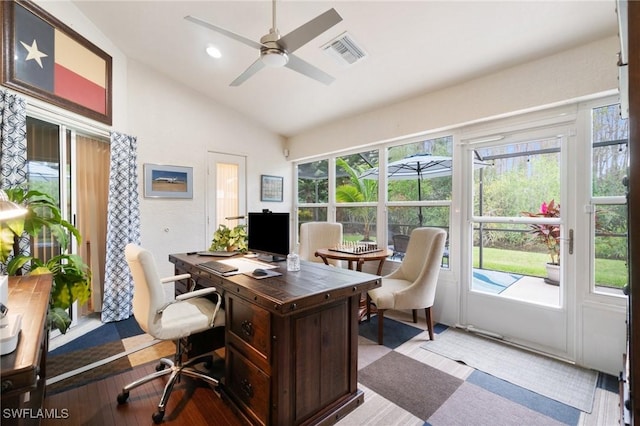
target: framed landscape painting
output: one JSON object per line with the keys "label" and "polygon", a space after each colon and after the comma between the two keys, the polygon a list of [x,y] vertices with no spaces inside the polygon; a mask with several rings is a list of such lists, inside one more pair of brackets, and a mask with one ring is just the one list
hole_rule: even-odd
{"label": "framed landscape painting", "polygon": [[159,165],[155,164],[144,164],[144,196],[147,198],[193,198],[193,169],[190,167]]}

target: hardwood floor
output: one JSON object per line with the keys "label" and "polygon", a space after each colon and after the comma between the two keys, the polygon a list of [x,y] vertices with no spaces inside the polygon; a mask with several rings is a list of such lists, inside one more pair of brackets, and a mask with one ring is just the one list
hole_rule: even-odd
{"label": "hardwood floor", "polygon": [[[41,426],[56,425],[72,426],[79,425],[101,426],[124,425],[153,425],[151,416],[156,410],[166,378],[158,379],[132,390],[127,404],[118,405],[116,398],[124,385],[155,371],[155,363],[149,363],[136,367],[129,371],[61,393],[45,396],[45,411],[50,418],[42,419]],[[175,386],[166,408],[163,424],[186,425],[193,426],[206,425],[237,426],[243,424],[228,405],[207,385],[184,377],[180,383]]]}

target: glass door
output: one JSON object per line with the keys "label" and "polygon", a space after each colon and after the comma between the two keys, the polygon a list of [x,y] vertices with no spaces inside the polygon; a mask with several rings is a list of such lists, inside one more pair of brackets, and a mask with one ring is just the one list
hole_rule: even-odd
{"label": "glass door", "polygon": [[207,198],[207,230],[205,247],[209,247],[215,231],[221,223],[231,228],[237,225],[245,223],[246,211],[246,157],[236,155],[217,153],[209,153],[208,163]]}
{"label": "glass door", "polygon": [[463,279],[463,316],[466,327],[565,357],[572,349],[567,341],[568,321],[566,298],[570,287],[566,281],[573,229],[566,220],[570,198],[564,189],[567,172],[566,150],[568,129],[554,128],[503,135],[493,141],[467,144],[466,156],[469,209],[466,233],[467,262]]}

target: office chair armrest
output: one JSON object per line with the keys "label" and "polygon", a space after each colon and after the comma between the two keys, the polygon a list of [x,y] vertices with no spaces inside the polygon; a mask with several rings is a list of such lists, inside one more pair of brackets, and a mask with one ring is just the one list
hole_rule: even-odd
{"label": "office chair armrest", "polygon": [[176,301],[186,300],[195,297],[200,297],[211,294],[216,294],[217,298],[216,305],[214,312],[210,319],[209,326],[214,327],[215,319],[220,309],[221,304],[222,300],[222,296],[218,293],[215,287],[210,287],[198,290],[197,290],[182,294],[176,297]]}
{"label": "office chair armrest", "polygon": [[191,278],[191,274],[183,274],[179,275],[162,278],[161,277],[160,282],[164,284],[182,280],[185,279]]}
{"label": "office chair armrest", "polygon": [[175,297],[176,302],[177,301],[186,300],[195,297],[200,297],[213,293],[215,293],[220,297],[215,287],[209,287],[181,294]]}

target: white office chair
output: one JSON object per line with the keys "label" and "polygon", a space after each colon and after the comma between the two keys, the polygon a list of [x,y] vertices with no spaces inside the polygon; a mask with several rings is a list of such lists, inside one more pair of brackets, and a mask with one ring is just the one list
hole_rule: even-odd
{"label": "white office chair", "polygon": [[[220,307],[222,298],[215,288],[209,288],[189,292],[168,300],[162,285],[189,278],[189,273],[160,279],[158,274],[155,261],[150,252],[134,244],[128,244],[125,249],[125,255],[134,280],[133,312],[136,320],[142,329],[156,339],[176,341],[176,350],[174,361],[162,357],[156,368],[156,372],[123,387],[122,391],[117,398],[118,405],[127,402],[130,390],[161,376],[170,375],[165,387],[156,412],[151,417],[156,424],[162,422],[167,402],[174,385],[181,375],[203,380],[209,384],[217,387],[219,381],[194,369],[193,365],[212,360],[210,355],[195,358],[183,364],[183,338],[216,327],[222,327],[225,323],[224,311]],[[216,304],[203,296],[216,295]]]}
{"label": "white office chair", "polygon": [[367,318],[370,318],[371,303],[374,303],[377,309],[378,321],[378,344],[383,344],[383,330],[384,310],[389,309],[412,309],[413,322],[417,324],[417,309],[425,309],[426,320],[430,339],[433,340],[433,323],[431,313],[431,308],[434,302],[437,282],[441,265],[441,261],[446,239],[446,231],[436,228],[416,228],[411,232],[405,255],[399,268],[383,278],[381,287],[369,290],[367,296]]}
{"label": "white office chair", "polygon": [[[323,263],[322,258],[315,256],[315,252],[321,248],[332,248],[337,246],[342,243],[343,233],[343,228],[341,223],[320,222],[305,222],[300,227],[300,250],[299,255],[301,259],[313,262]],[[340,260],[329,259],[328,262],[335,266],[340,266]]]}

